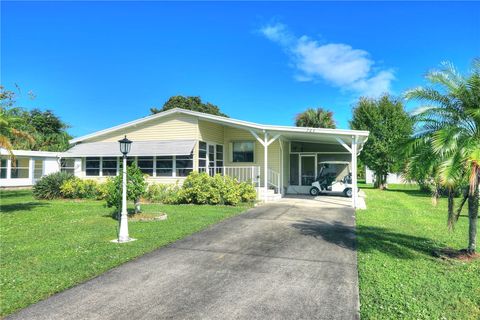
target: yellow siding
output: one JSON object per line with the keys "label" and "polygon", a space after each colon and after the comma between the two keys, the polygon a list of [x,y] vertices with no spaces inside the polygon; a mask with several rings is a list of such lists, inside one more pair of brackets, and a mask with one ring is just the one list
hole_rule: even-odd
{"label": "yellow siding", "polygon": [[197,118],[187,115],[179,115],[177,114],[152,120],[144,123],[119,130],[84,141],[87,142],[108,142],[117,141],[127,135],[129,139],[134,141],[163,140],[179,140],[198,139],[197,127],[198,129]]}
{"label": "yellow siding", "polygon": [[199,134],[199,139],[203,141],[210,142],[212,142],[220,144],[224,144],[224,126],[215,123],[199,120],[198,124]]}
{"label": "yellow siding", "polygon": [[[233,128],[225,127],[224,131],[225,135],[225,166],[260,166],[261,177],[261,181],[263,181],[264,164],[264,147],[249,131]],[[233,141],[255,141],[254,159],[254,163],[240,163],[231,161],[232,154],[231,145]],[[277,140],[268,146],[268,167],[280,174],[281,166],[280,160],[281,152],[278,138]]]}

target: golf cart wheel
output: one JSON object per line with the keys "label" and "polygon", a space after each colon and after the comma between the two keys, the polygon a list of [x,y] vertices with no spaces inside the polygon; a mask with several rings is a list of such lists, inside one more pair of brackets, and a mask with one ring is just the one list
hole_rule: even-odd
{"label": "golf cart wheel", "polygon": [[348,188],[344,190],[344,195],[347,197],[351,198],[352,196],[352,189],[350,188]]}
{"label": "golf cart wheel", "polygon": [[315,187],[312,187],[310,190],[310,195],[313,196],[318,196],[320,193],[319,189]]}

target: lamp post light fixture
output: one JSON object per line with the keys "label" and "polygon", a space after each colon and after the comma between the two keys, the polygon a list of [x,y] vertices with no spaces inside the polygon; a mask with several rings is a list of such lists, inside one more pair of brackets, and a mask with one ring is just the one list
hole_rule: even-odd
{"label": "lamp post light fixture", "polygon": [[120,226],[118,235],[118,239],[112,240],[112,242],[121,243],[128,242],[136,240],[129,237],[128,226],[127,200],[127,155],[130,151],[132,142],[125,136],[124,138],[118,141],[120,145],[120,150],[123,155],[122,190],[122,206],[120,219]]}

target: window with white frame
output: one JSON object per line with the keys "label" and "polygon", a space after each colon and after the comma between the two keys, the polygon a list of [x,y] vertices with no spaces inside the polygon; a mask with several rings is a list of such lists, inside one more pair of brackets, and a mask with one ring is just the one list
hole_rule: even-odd
{"label": "window with white frame", "polygon": [[153,157],[138,157],[137,160],[137,164],[141,171],[145,174],[150,175],[148,176],[153,176],[154,166],[154,161]]}
{"label": "window with white frame", "polygon": [[8,160],[9,159],[1,157],[3,158],[0,158],[0,179],[6,179],[7,177],[7,170]]}
{"label": "window with white frame", "polygon": [[17,157],[17,158],[11,161],[11,178],[14,179],[24,179],[29,178],[29,167],[30,159],[28,158],[23,158]]}
{"label": "window with white frame", "polygon": [[61,172],[65,172],[69,173],[74,174],[75,168],[75,159],[71,158],[63,158],[60,160],[61,168]]}
{"label": "window with white frame", "polygon": [[232,144],[232,161],[235,162],[254,162],[254,145],[255,145],[253,141],[234,141]]}
{"label": "window with white frame", "polygon": [[105,176],[116,176],[117,174],[117,157],[103,157],[102,160],[102,175]]}
{"label": "window with white frame", "polygon": [[156,159],[156,176],[159,177],[169,177],[173,176],[173,170],[174,166],[173,156],[157,156]]}
{"label": "window with white frame", "polygon": [[179,177],[184,177],[189,175],[189,173],[193,171],[193,154],[189,154],[191,155],[183,156],[176,156],[175,158],[175,162],[176,176]]}
{"label": "window with white frame", "polygon": [[34,179],[40,179],[43,175],[43,160],[37,159],[35,160],[34,161]]}
{"label": "window with white frame", "polygon": [[86,160],[86,166],[85,164],[86,172],[86,176],[99,176],[100,174],[100,166],[101,164],[100,157],[87,157]]}
{"label": "window with white frame", "polygon": [[198,159],[198,171],[201,172],[206,172],[207,162],[207,143],[202,141],[199,142]]}
{"label": "window with white frame", "polygon": [[216,173],[222,173],[223,171],[224,162],[223,151],[223,145],[216,145]]}

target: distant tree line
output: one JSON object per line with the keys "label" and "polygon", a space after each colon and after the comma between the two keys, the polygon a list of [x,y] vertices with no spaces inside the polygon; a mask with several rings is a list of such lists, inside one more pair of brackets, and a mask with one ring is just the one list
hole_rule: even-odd
{"label": "distant tree line", "polygon": [[0,147],[4,148],[10,151],[13,149],[28,150],[55,151],[63,151],[68,149],[69,145],[68,141],[72,138],[66,130],[70,127],[64,122],[53,111],[36,109],[28,110],[17,105],[15,92],[0,86]]}

